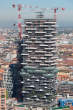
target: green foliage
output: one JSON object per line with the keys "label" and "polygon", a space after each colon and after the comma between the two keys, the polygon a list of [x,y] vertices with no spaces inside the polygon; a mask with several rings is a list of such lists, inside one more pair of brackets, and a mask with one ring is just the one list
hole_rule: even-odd
{"label": "green foliage", "polygon": [[8,99],[8,91],[6,89],[6,99]]}

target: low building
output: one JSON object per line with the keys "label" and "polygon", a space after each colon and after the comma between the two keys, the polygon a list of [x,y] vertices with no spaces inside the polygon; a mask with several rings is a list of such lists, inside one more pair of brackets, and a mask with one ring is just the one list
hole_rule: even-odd
{"label": "low building", "polygon": [[4,88],[0,88],[0,110],[6,110],[6,89]]}

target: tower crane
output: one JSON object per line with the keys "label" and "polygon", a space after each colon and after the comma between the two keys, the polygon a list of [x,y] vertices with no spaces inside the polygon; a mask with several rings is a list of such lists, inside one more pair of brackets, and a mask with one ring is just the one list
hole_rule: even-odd
{"label": "tower crane", "polygon": [[[13,9],[14,8],[17,8],[18,12],[18,28],[20,40],[22,39],[22,22],[21,24],[22,16],[21,14],[22,8],[29,9],[33,9],[31,10],[35,9],[33,10],[39,9],[43,11],[47,11],[46,10],[48,11],[51,10],[55,11],[53,12],[54,14],[54,18],[56,21],[56,14],[58,10],[60,10],[64,11],[66,9],[64,8],[40,8],[37,6],[33,7],[30,5],[31,6],[25,5],[22,6],[21,4],[16,5],[14,4],[12,4]],[[14,25],[15,25],[15,24],[14,23]]]}

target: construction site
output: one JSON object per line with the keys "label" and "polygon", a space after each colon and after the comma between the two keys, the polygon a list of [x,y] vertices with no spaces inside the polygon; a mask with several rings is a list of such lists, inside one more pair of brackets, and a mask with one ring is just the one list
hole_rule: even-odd
{"label": "construction site", "polygon": [[[66,9],[62,8],[40,8],[37,6],[35,7],[18,4],[19,5],[13,4],[12,5],[13,10],[17,9],[18,14],[17,18],[18,22],[17,24],[13,24],[15,30],[15,26],[19,26],[18,27],[17,35],[13,34],[14,30],[12,34],[13,36],[12,37],[9,30],[9,36],[11,36],[9,39],[7,36],[7,47],[9,44],[9,47],[2,51],[5,52],[6,57],[4,60],[1,54],[1,61],[2,61],[6,60],[0,64],[0,110],[51,110],[73,110],[73,46],[72,39],[73,35],[71,34],[58,34],[57,25],[57,10],[58,12],[62,11],[62,12]],[[30,10],[30,18],[29,16],[22,18],[22,11],[23,7],[29,10]],[[48,15],[48,10],[53,11],[51,12],[52,16]],[[34,15],[34,17],[32,13],[36,13]],[[45,13],[47,13],[47,17],[46,15]]]}
{"label": "construction site", "polygon": [[[21,12],[22,6],[20,5],[18,5],[18,23],[19,35],[20,39],[18,47],[18,64],[20,68],[20,69],[18,72],[19,78],[17,79],[17,83],[19,86],[20,87],[16,88],[16,84],[14,82],[14,89],[13,96],[17,96],[15,97],[19,100],[18,101],[22,100],[23,104],[28,106],[30,108],[38,107],[42,107],[42,109],[48,109],[48,107],[53,106],[57,104],[56,99],[56,75],[58,72],[57,63],[56,59],[58,59],[56,42],[57,40],[56,32],[57,34],[56,27],[56,10],[57,12],[58,8],[53,9],[54,16],[51,18],[45,17],[44,13],[43,11],[39,11],[37,12],[35,17],[33,17],[25,19],[24,20],[23,24],[20,22],[22,18]],[[16,6],[17,5],[13,4],[13,8],[16,8]],[[59,9],[62,10],[64,10],[64,8]],[[16,82],[16,80],[14,77],[13,80],[14,78]],[[17,78],[17,75],[16,76]]]}

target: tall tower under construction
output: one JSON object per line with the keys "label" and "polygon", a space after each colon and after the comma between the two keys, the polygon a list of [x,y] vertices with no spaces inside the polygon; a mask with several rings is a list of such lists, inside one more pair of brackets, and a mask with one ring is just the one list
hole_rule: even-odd
{"label": "tall tower under construction", "polygon": [[50,104],[51,102],[55,102],[56,88],[55,82],[56,78],[57,69],[56,68],[56,61],[57,57],[56,46],[56,21],[55,19],[51,19],[45,18],[45,16],[40,12],[36,18],[29,19],[25,19],[24,22],[25,25],[24,26],[23,39],[21,44],[21,48],[22,50],[21,55],[20,55],[22,59],[21,62],[22,67],[20,73],[20,74],[22,78],[21,82],[22,88],[21,92],[23,99],[24,102],[34,105],[33,104],[41,105]]}

